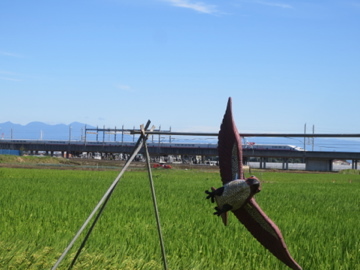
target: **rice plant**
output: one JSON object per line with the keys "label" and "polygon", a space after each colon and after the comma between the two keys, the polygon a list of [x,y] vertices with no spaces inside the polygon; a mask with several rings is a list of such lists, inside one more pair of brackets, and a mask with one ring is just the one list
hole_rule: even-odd
{"label": "rice plant", "polygon": [[[0,168],[0,225],[0,269],[50,269],[89,214],[117,175],[117,171],[83,171],[35,169],[20,169]],[[358,226],[360,202],[359,190],[360,184],[360,175],[328,173],[319,174],[311,173],[261,172],[262,190],[256,197],[259,204],[282,231],[291,254],[304,269],[335,270],[359,269],[360,253],[359,235],[360,231]],[[226,228],[217,216],[212,215],[214,206],[205,197],[204,190],[212,186],[217,187],[221,186],[219,173],[190,170],[154,170],[153,174],[169,269],[181,269],[288,269],[258,243],[232,215]],[[161,254],[146,170],[125,173],[73,269],[162,269]],[[76,244],[58,269],[67,269],[80,243]]]}

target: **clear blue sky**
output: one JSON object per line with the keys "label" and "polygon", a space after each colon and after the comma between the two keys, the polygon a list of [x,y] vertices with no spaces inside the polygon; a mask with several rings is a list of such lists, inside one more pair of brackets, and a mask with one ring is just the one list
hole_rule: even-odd
{"label": "clear blue sky", "polygon": [[39,121],[51,124],[78,122],[96,126],[135,128],[150,119],[154,125],[167,129],[171,126],[173,131],[192,131],[217,132],[224,113],[228,97],[232,97],[235,120],[240,132],[303,132],[305,122],[309,132],[314,124],[317,132],[335,133],[340,132],[359,133],[360,79],[360,0],[231,0],[227,1],[213,0],[61,0],[55,1],[2,0],[0,4],[0,123],[8,121],[20,124]]}

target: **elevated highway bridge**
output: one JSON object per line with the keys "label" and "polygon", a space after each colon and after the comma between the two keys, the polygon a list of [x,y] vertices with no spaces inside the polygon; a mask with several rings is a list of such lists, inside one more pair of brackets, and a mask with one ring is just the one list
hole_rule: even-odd
{"label": "elevated highway bridge", "polygon": [[[97,142],[75,141],[54,141],[32,140],[0,140],[0,149],[5,149],[35,152],[45,152],[52,156],[54,152],[62,152],[63,155],[69,157],[70,154],[74,155],[78,155],[84,152],[91,153],[108,153],[112,154],[117,153],[130,154],[133,150],[134,142]],[[360,160],[360,153],[356,152],[337,152],[315,151],[294,151],[249,149],[243,148],[244,164],[251,158],[260,158],[260,168],[266,168],[266,163],[269,158],[281,159],[283,163],[283,169],[288,169],[289,162],[294,159],[302,159],[306,165],[306,170],[313,171],[332,171],[332,165],[334,160],[352,160],[352,169],[357,169],[358,160]],[[190,156],[201,156],[205,159],[207,157],[213,157],[218,155],[216,144],[206,144],[152,143],[148,143],[149,152],[151,156],[165,156],[169,155]]]}

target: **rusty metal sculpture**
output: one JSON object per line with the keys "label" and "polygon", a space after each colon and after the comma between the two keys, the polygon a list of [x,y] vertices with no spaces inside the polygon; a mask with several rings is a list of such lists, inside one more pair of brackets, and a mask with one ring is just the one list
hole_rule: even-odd
{"label": "rusty metal sculpture", "polygon": [[221,216],[225,225],[227,225],[227,217],[228,211],[232,211],[238,219],[262,245],[275,255],[275,256],[289,267],[295,270],[300,270],[302,269],[291,256],[287,248],[280,230],[277,226],[262,210],[255,200],[254,195],[260,191],[260,182],[255,176],[245,179],[242,163],[242,149],[241,138],[233,120],[231,98],[229,98],[226,111],[221,126],[218,138],[218,148],[220,172],[223,186],[217,189],[212,187],[210,191],[206,191],[208,199],[217,204],[215,215]]}

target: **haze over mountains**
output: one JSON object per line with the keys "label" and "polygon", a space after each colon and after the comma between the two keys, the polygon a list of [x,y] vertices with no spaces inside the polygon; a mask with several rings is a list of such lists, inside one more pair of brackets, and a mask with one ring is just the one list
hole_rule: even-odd
{"label": "haze over mountains", "polygon": [[79,122],[74,122],[68,125],[63,124],[51,125],[40,122],[31,122],[26,125],[15,124],[11,122],[6,122],[4,123],[0,123],[0,139],[18,139],[49,140],[68,140],[71,135],[71,140],[81,140],[85,133],[85,127],[90,128],[95,128]]}
{"label": "haze over mountains", "polygon": [[[74,122],[70,124],[60,124],[52,125],[37,121],[31,122],[25,125],[17,124],[8,121],[4,123],[0,123],[0,139],[29,140],[62,140],[81,141],[85,140],[85,135],[86,129],[93,129],[98,128],[93,126],[78,122]],[[86,141],[120,141],[130,141],[134,140],[133,135],[118,133],[116,136],[107,132],[105,134],[101,131],[97,136],[95,131],[88,131],[86,135]],[[105,127],[97,127],[100,129],[104,128],[115,129],[115,127]],[[116,127],[117,129],[121,129],[123,127]]]}

